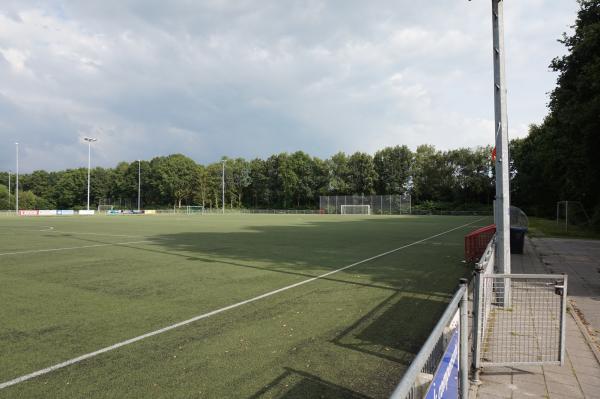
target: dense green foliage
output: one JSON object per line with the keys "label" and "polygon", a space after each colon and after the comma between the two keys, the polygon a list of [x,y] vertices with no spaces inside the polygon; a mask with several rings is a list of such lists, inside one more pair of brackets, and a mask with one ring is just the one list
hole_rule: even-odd
{"label": "dense green foliage", "polygon": [[556,87],[550,95],[549,113],[541,125],[532,125],[528,137],[513,141],[511,151],[513,162],[513,202],[525,208],[531,215],[550,216],[555,212],[556,202],[562,200],[581,201],[587,209],[593,210],[596,223],[600,222],[600,159],[597,154],[600,149],[600,0],[582,0],[572,36],[565,35],[561,41],[568,49],[567,55],[553,59],[550,67],[559,73]]}
{"label": "dense green foliage", "polygon": [[[414,154],[407,146],[386,147],[372,155],[360,152],[349,155],[339,153],[324,161],[300,151],[291,154],[283,153],[271,156],[265,160],[225,159],[226,207],[279,208],[316,208],[319,195],[401,194],[410,193],[421,202],[442,202],[455,206],[473,203],[491,204],[493,194],[493,182],[491,176],[490,148],[483,148],[440,151],[431,146],[420,146]],[[140,162],[142,207],[168,207],[186,205],[222,206],[222,166],[220,162],[204,166],[181,154],[176,154]],[[20,208],[51,208],[70,209],[84,206],[87,198],[87,169],[81,168],[54,172],[38,171],[20,176]],[[91,172],[91,204],[108,203],[124,208],[137,208],[138,176],[138,161],[129,163],[121,162],[114,168],[94,168]],[[0,209],[8,209],[7,187],[9,174],[0,172],[0,185],[4,185],[0,193]],[[14,196],[9,201],[14,207]]]}

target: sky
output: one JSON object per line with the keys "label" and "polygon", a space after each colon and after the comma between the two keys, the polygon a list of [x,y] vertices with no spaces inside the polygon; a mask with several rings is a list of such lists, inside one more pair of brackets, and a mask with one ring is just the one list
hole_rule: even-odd
{"label": "sky", "polygon": [[[431,144],[442,150],[492,144],[494,135],[491,23],[490,0],[431,0],[420,2],[401,0],[196,0],[161,1],[157,0],[63,1],[1,0],[0,15],[0,170],[15,170],[15,142],[19,142],[21,171],[66,169],[87,165],[88,148],[82,137],[99,138],[92,146],[92,165],[110,167],[118,163],[180,152],[205,165],[223,157],[265,158],[275,153],[301,150],[324,159],[339,151],[372,153],[386,146]],[[505,3],[505,33],[509,128],[509,138],[524,137],[530,124],[541,122],[547,113],[548,92],[554,88],[557,75],[548,68],[551,59],[565,53],[565,47],[557,41],[574,23],[578,6],[575,0],[523,0]]]}

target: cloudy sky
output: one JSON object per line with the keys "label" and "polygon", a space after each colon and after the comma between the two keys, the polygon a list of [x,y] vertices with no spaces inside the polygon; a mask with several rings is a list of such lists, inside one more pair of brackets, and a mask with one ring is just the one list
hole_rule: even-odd
{"label": "cloudy sky", "polygon": [[[21,170],[56,169],[86,165],[88,148],[81,141],[87,135],[99,138],[93,149],[93,164],[111,167],[117,162],[181,152],[202,163],[214,162],[222,156],[265,157],[276,152],[301,150],[325,158],[338,151],[374,151],[388,145],[405,144],[412,148],[425,142],[441,149],[491,144],[493,140],[493,109],[490,0],[439,0],[418,1],[399,0],[203,0],[161,1],[157,0],[63,1],[2,0],[0,11],[0,170],[14,169],[14,142],[21,142]],[[552,58],[566,51],[556,39],[574,23],[577,7],[576,0],[519,0],[505,4],[510,137],[522,137],[530,123],[539,123],[546,113],[547,93],[554,87],[556,75],[547,68]]]}

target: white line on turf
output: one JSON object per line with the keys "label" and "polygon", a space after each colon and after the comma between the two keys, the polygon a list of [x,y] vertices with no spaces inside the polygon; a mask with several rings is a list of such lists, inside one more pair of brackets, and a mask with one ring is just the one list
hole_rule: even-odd
{"label": "white line on turf", "polygon": [[99,247],[112,246],[119,246],[131,244],[138,244],[140,243],[153,242],[149,240],[142,240],[140,241],[136,241],[116,243],[108,243],[88,245],[83,246],[69,247],[58,248],[42,249],[22,251],[14,252],[0,253],[0,256],[4,256],[26,254],[35,253],[50,252],[61,251],[74,250],[78,249]]}
{"label": "white line on turf", "polygon": [[142,235],[137,235],[115,234],[103,233],[87,232],[83,232],[67,231],[59,230],[52,226],[44,226],[43,225],[44,229],[26,229],[22,231],[28,231],[30,232],[34,231],[39,232],[54,233],[63,234],[86,235],[108,236],[113,237],[127,237],[131,238],[136,237],[145,237]]}
{"label": "white line on turf", "polygon": [[95,235],[100,236],[121,237],[127,237],[131,238],[136,237],[145,237],[141,235],[136,235],[114,234],[103,233],[83,232],[66,231],[58,230],[41,230],[39,231],[51,232],[59,234],[63,234],[84,235]]}
{"label": "white line on turf", "polygon": [[427,241],[473,224],[481,220],[481,219],[474,221],[431,236],[397,248],[379,254],[323,274],[277,289],[255,297],[200,315],[130,339],[109,346],[54,365],[16,378],[2,383],[0,383],[0,390],[65,367],[69,366],[99,355],[162,333],[175,329],[212,316],[271,296],[331,275],[353,267],[388,255],[401,250]]}

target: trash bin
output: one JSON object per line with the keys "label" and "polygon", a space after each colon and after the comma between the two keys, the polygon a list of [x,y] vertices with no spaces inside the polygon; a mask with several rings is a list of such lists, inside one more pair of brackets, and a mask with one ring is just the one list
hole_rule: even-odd
{"label": "trash bin", "polygon": [[525,235],[528,229],[524,227],[510,227],[510,252],[513,254],[522,254],[523,252]]}

